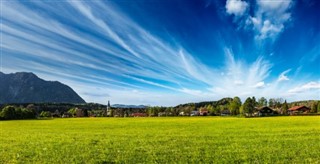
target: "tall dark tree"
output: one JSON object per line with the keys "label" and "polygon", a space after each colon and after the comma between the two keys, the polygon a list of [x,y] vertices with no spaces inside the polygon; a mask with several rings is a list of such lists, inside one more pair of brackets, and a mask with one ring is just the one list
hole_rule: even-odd
{"label": "tall dark tree", "polygon": [[255,97],[253,95],[252,100],[252,102],[254,106],[255,107],[256,107],[258,103],[257,102]]}
{"label": "tall dark tree", "polygon": [[267,99],[265,97],[261,97],[258,101],[258,106],[260,107],[267,106]]}
{"label": "tall dark tree", "polygon": [[243,110],[246,115],[248,116],[252,116],[252,114],[254,110],[254,104],[253,100],[249,97],[248,97],[245,102],[243,106]]}
{"label": "tall dark tree", "polygon": [[84,117],[88,117],[89,116],[88,111],[87,109],[84,109],[83,112]]}
{"label": "tall dark tree", "polygon": [[271,98],[269,100],[269,107],[274,108],[275,106],[275,99]]}
{"label": "tall dark tree", "polygon": [[313,113],[317,113],[317,108],[319,101],[318,103],[315,101],[314,101],[311,106],[311,112]]}
{"label": "tall dark tree", "polygon": [[285,101],[282,105],[281,114],[287,114],[288,110],[288,107],[289,109],[286,99]]}
{"label": "tall dark tree", "polygon": [[281,108],[283,100],[282,98],[278,98],[276,99],[275,100],[275,107],[277,108]]}
{"label": "tall dark tree", "polygon": [[110,117],[114,117],[114,109],[111,108],[110,111]]}

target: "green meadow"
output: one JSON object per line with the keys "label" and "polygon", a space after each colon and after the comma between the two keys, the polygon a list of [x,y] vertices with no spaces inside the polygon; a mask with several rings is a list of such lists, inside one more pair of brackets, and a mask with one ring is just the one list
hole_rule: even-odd
{"label": "green meadow", "polygon": [[0,121],[0,163],[117,163],[320,163],[320,116],[293,116],[288,117],[241,118],[229,117],[183,117],[149,118],[78,118],[39,120]]}

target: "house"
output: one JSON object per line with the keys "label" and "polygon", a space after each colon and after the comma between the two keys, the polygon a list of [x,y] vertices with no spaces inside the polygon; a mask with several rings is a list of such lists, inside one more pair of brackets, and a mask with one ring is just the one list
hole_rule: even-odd
{"label": "house", "polygon": [[179,114],[179,116],[185,116],[186,115],[185,112],[181,111]]}
{"label": "house", "polygon": [[292,114],[290,115],[294,114],[305,113],[309,113],[310,112],[310,108],[309,108],[305,106],[295,106],[288,109],[289,114]]}
{"label": "house", "polygon": [[147,117],[147,114],[145,113],[132,113],[131,116],[134,117]]}
{"label": "house", "polygon": [[226,116],[231,115],[231,114],[230,110],[226,109],[221,111],[221,116]]}
{"label": "house", "polygon": [[199,115],[202,116],[207,116],[209,112],[208,110],[200,110]]}
{"label": "house", "polygon": [[197,111],[192,111],[190,115],[191,116],[199,116],[201,114]]}
{"label": "house", "polygon": [[270,116],[278,114],[277,113],[277,112],[270,108],[265,106],[265,107],[258,108],[257,112],[254,113],[255,116]]}

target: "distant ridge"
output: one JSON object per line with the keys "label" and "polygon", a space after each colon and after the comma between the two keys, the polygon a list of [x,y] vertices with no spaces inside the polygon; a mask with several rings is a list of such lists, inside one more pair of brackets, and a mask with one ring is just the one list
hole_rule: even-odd
{"label": "distant ridge", "polygon": [[147,108],[147,106],[143,105],[130,105],[118,104],[115,104],[111,105],[111,107],[118,108],[138,108],[142,109],[143,108]]}
{"label": "distant ridge", "polygon": [[0,104],[13,103],[86,103],[73,89],[68,86],[57,81],[46,81],[37,77],[34,73],[21,72],[6,74],[0,72]]}

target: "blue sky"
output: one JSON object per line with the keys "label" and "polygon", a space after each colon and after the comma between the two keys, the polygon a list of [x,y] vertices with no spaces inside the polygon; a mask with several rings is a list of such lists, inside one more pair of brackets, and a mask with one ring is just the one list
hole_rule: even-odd
{"label": "blue sky", "polygon": [[243,100],[249,96],[272,98],[280,97],[290,101],[312,99],[320,99],[320,22],[318,17],[320,5],[319,1],[303,0],[294,1],[288,0],[267,1],[253,0],[143,0],[131,1],[118,1],[1,1],[1,71],[6,73],[19,72],[33,72],[43,79],[50,80],[57,80],[70,86],[82,97],[88,102],[94,102],[106,104],[108,99],[112,103],[156,105],[176,105],[182,103],[213,100],[217,100],[221,98],[239,96]]}

